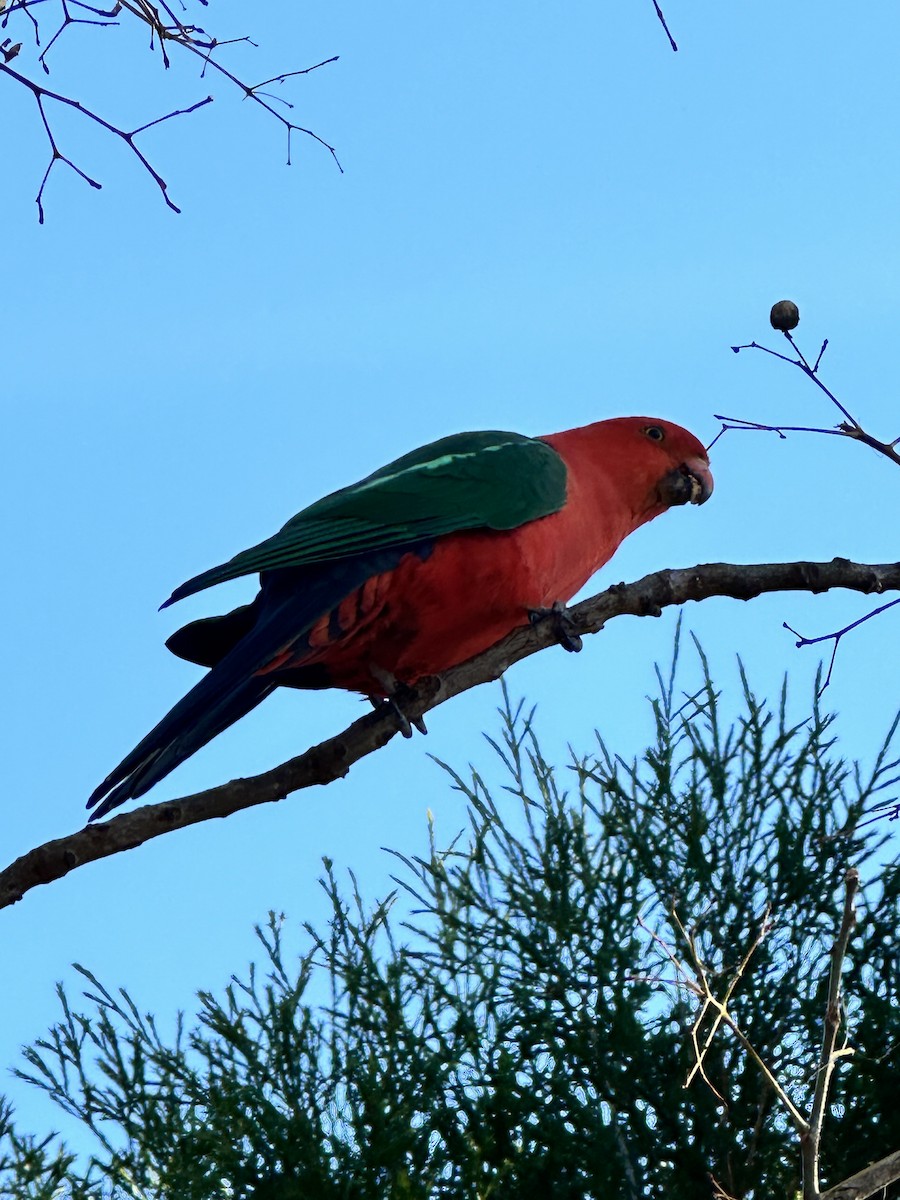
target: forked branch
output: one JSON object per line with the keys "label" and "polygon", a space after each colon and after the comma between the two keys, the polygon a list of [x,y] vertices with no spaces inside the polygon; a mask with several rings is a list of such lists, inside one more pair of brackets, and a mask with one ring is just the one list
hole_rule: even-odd
{"label": "forked branch", "polygon": [[[783,438],[789,433],[815,433],[848,438],[867,446],[900,467],[900,454],[897,449],[900,437],[887,441],[878,438],[866,431],[861,423],[826,385],[819,376],[819,368],[829,340],[824,340],[812,366],[794,339],[791,330],[799,320],[799,312],[791,302],[782,301],[772,309],[772,325],[780,330],[794,352],[794,357],[782,354],[755,341],[730,347],[735,354],[748,350],[757,350],[799,369],[828,399],[841,415],[842,419],[835,427],[776,425],[716,413],[714,417],[722,423],[722,428],[711,445],[728,431],[759,431],[774,432]],[[785,327],[776,320],[776,311],[784,305],[790,305],[796,315],[790,329]]]}
{"label": "forked branch", "polygon": [[[822,381],[819,370],[829,339],[824,340],[812,365],[794,340],[791,331],[800,322],[799,310],[792,301],[780,301],[771,309],[770,320],[774,329],[780,330],[794,352],[794,358],[755,342],[730,347],[735,354],[745,350],[757,350],[799,369],[828,399],[843,418],[835,427],[805,426],[766,423],[717,413],[714,417],[722,423],[720,431],[710,444],[710,448],[727,432],[773,432],[783,439],[790,433],[811,433],[847,438],[866,446],[900,467],[900,436],[886,442],[869,433],[847,407]],[[826,689],[830,683],[838,647],[844,635],[895,605],[891,601],[836,631],[815,637],[805,637],[785,623],[785,627],[798,638],[797,647],[828,641],[834,642],[829,666],[821,691]]]}
{"label": "forked branch", "polygon": [[828,686],[831,680],[837,652],[840,642],[843,637],[868,621],[900,603],[900,598],[888,602],[846,625],[840,629],[827,634],[811,637],[804,636],[785,621],[782,626],[797,638],[796,647],[801,648],[833,640],[832,652],[825,678],[819,690],[819,697]]}
{"label": "forked branch", "polygon": [[[253,45],[249,38],[218,39],[199,26],[187,23],[163,0],[118,0],[109,10],[76,0],[0,0],[0,27],[5,30],[17,14],[30,20],[36,49],[40,49],[48,10],[61,13],[59,23],[35,61],[47,75],[50,71],[48,56],[67,29],[80,24],[104,28],[120,25],[123,13],[150,29],[150,49],[158,49],[164,69],[170,67],[169,48],[174,47],[201,60],[200,79],[212,70],[283,125],[287,141],[287,163],[291,164],[291,137],[297,131],[317,142],[328,151],[341,171],[335,148],[311,129],[292,120],[275,106],[275,102],[291,111],[294,105],[282,96],[275,97],[261,89],[313,71],[338,60],[336,55],[306,68],[284,72],[255,84],[246,83],[216,56],[222,47],[241,41]],[[183,109],[176,109],[129,131],[75,98],[47,88],[27,74],[27,68],[13,68],[10,64],[22,54],[23,42],[6,38],[0,45],[0,73],[32,93],[50,146],[50,160],[36,196],[40,223],[45,219],[43,196],[54,165],[62,162],[96,190],[102,185],[61,151],[48,114],[48,102],[70,107],[125,143],[158,187],[168,207],[175,212],[181,211],[169,196],[166,183],[134,141],[138,134],[171,118],[191,113],[213,101],[210,95]],[[205,6],[207,0],[196,0]]]}
{"label": "forked branch", "polygon": [[[743,1032],[727,1006],[769,928],[768,910],[761,920],[757,934],[732,975],[721,998],[714,994],[693,933],[685,927],[673,905],[670,917],[683,948],[681,956],[656,933],[643,926],[662,951],[675,971],[674,985],[694,995],[699,1003],[691,1034],[695,1062],[688,1075],[685,1087],[699,1076],[724,1107],[727,1102],[706,1074],[705,1059],[721,1027],[725,1026],[754,1063],[786,1111],[799,1135],[803,1182],[803,1200],[864,1200],[900,1178],[900,1151],[890,1155],[823,1193],[820,1189],[819,1176],[823,1129],[831,1082],[839,1059],[854,1053],[845,1041],[838,1045],[843,1019],[842,980],[845,959],[856,922],[855,903],[859,885],[859,871],[850,867],[844,876],[844,899],[841,922],[831,952],[822,1041],[817,1062],[813,1094],[808,1117],[797,1107],[781,1082]],[[715,1014],[711,1023],[706,1026],[710,1013]]]}

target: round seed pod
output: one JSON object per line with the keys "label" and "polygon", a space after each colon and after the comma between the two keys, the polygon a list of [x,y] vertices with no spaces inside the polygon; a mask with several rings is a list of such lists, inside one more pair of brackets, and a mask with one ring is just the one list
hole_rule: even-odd
{"label": "round seed pod", "polygon": [[793,301],[787,300],[781,300],[772,306],[770,314],[770,323],[774,329],[784,332],[791,331],[798,326],[800,318],[798,306]]}

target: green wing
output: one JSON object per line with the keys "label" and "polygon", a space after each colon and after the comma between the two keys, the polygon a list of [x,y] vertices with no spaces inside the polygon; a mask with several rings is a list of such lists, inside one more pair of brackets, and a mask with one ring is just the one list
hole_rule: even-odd
{"label": "green wing", "polygon": [[353,485],[324,497],[292,518],[277,534],[220,565],[198,575],[177,588],[163,607],[205,588],[246,574],[317,563],[433,538],[467,529],[510,529],[560,510],[566,501],[566,467],[560,455],[544,442],[513,433],[492,431],[451,435],[405,455]]}

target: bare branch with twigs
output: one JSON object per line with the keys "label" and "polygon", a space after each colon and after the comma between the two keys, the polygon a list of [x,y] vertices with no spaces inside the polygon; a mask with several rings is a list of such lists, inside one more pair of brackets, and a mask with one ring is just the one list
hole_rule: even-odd
{"label": "bare branch with twigs", "polygon": [[797,638],[796,647],[800,648],[832,640],[834,644],[827,672],[824,681],[817,694],[821,696],[830,683],[838,647],[843,636],[880,614],[900,603],[900,599],[895,599],[875,609],[838,630],[830,633],[814,637],[807,637],[801,634],[785,621],[782,626]]}
{"label": "bare branch with twigs", "polygon": [[[757,350],[797,368],[819,388],[844,418],[835,427],[825,427],[772,424],[721,414],[714,414],[716,420],[722,422],[720,431],[710,444],[709,449],[727,432],[772,432],[784,440],[789,433],[811,433],[847,438],[867,446],[900,467],[900,436],[888,442],[877,438],[865,430],[860,422],[823,382],[818,373],[829,339],[823,341],[815,361],[812,366],[793,338],[791,331],[799,321],[799,310],[792,302],[782,301],[773,307],[770,320],[774,328],[779,329],[794,351],[795,357],[790,357],[754,341],[748,344],[731,346],[732,351],[737,354],[744,350]],[[894,607],[895,601],[881,606],[839,630],[812,638],[803,636],[785,622],[783,626],[796,636],[798,648],[830,640],[834,642],[831,660],[821,691],[829,686],[840,641],[844,636],[870,619]],[[783,308],[793,309],[789,329],[777,319],[777,311]]]}
{"label": "bare branch with twigs", "polygon": [[[803,1178],[803,1200],[863,1200],[900,1178],[900,1151],[890,1155],[825,1192],[820,1191],[819,1168],[824,1120],[831,1083],[838,1061],[855,1053],[847,1044],[837,1045],[843,1019],[842,982],[844,963],[856,922],[855,903],[859,885],[859,872],[851,867],[844,875],[844,899],[841,923],[831,950],[823,1034],[816,1070],[814,1090],[808,1117],[794,1104],[784,1087],[742,1031],[727,1005],[769,928],[769,911],[764,914],[754,939],[730,977],[722,997],[715,996],[693,932],[686,928],[673,903],[669,917],[687,956],[682,957],[656,932],[639,922],[675,969],[675,980],[661,980],[682,988],[698,1000],[698,1010],[690,1032],[695,1061],[684,1084],[687,1088],[698,1075],[723,1107],[728,1103],[706,1073],[705,1060],[720,1028],[727,1028],[759,1070],[788,1113],[799,1136]],[[711,1011],[715,1017],[701,1037],[701,1031]],[[716,1182],[718,1195],[727,1195]]]}
{"label": "bare branch with twigs", "polygon": [[[686,1080],[685,1087],[689,1087],[698,1072],[706,1080],[703,1063],[721,1024],[725,1023],[760,1067],[765,1077],[784,1104],[795,1123],[802,1118],[774,1075],[740,1030],[728,1009],[728,1005],[752,958],[771,927],[768,907],[760,921],[757,934],[727,984],[724,996],[720,999],[714,996],[696,944],[695,935],[686,930],[673,904],[670,916],[689,952],[691,968],[694,974],[698,994],[703,1002],[691,1032],[696,1061]],[[704,1038],[703,1045],[699,1044],[698,1035],[707,1012],[711,1007],[716,1015]]]}
{"label": "bare branch with twigs", "polygon": [[[764,913],[756,936],[729,980],[724,996],[720,999],[713,992],[693,934],[686,930],[673,903],[669,916],[689,954],[687,966],[658,934],[641,924],[663,951],[675,970],[678,984],[697,998],[700,1005],[691,1029],[691,1038],[695,1059],[684,1085],[687,1089],[699,1074],[722,1106],[727,1107],[727,1102],[710,1080],[705,1070],[705,1059],[722,1024],[730,1031],[747,1055],[756,1063],[766,1081],[785,1108],[801,1137],[808,1130],[808,1123],[773,1072],[743,1032],[728,1008],[728,1004],[750,961],[769,930],[769,912]],[[700,1045],[700,1031],[710,1009],[715,1016]]]}
{"label": "bare branch with twigs", "polygon": [[46,101],[52,100],[73,108],[125,142],[157,185],[168,207],[176,213],[181,211],[169,197],[166,182],[151,164],[134,140],[137,134],[153,125],[180,115],[186,115],[211,102],[211,95],[184,110],[175,110],[135,130],[127,131],[119,128],[73,99],[52,91],[35,82],[4,64],[0,63],[0,70],[11,77],[31,91],[35,98],[43,126],[50,144],[51,158],[41,182],[36,198],[39,214],[39,223],[43,224],[45,219],[43,196],[52,169],[58,161],[66,164],[92,187],[99,190],[102,186],[60,151],[47,116]]}
{"label": "bare branch with twigs", "polygon": [[819,427],[774,425],[714,413],[715,419],[722,422],[722,428],[711,446],[728,431],[763,431],[774,432],[783,438],[789,432],[817,433],[849,438],[867,446],[900,466],[900,454],[897,450],[900,437],[887,441],[876,438],[865,430],[860,422],[824,383],[819,376],[819,368],[829,340],[824,340],[814,363],[810,364],[792,336],[790,329],[781,329],[782,333],[794,352],[795,357],[790,357],[754,341],[750,343],[731,346],[732,351],[737,354],[745,350],[757,350],[797,368],[820,389],[839,412],[843,419],[837,426],[828,428]]}
{"label": "bare branch with twigs", "polygon": [[[200,79],[210,70],[216,72],[281,124],[287,136],[287,164],[291,164],[291,141],[293,133],[302,133],[326,149],[342,172],[335,148],[311,129],[296,122],[274,107],[274,101],[291,111],[293,103],[260,90],[309,73],[338,60],[336,55],[303,69],[284,72],[256,84],[247,84],[216,57],[222,47],[243,41],[255,46],[248,37],[222,40],[179,18],[164,0],[119,0],[108,10],[77,0],[15,0],[0,8],[0,25],[5,30],[16,13],[28,18],[32,25],[38,66],[49,75],[48,54],[69,27],[81,25],[103,28],[123,25],[122,14],[141,23],[150,30],[150,48],[159,50],[164,69],[170,67],[169,45],[196,56],[201,63]],[[51,157],[36,197],[40,224],[45,220],[43,197],[53,167],[61,161],[96,190],[103,186],[61,151],[46,109],[49,101],[72,108],[125,143],[157,185],[168,207],[175,212],[181,211],[168,194],[167,184],[135,143],[136,135],[176,116],[189,114],[213,101],[210,95],[185,108],[173,110],[132,130],[127,130],[80,101],[41,85],[23,69],[15,69],[9,64],[21,54],[23,42],[7,38],[0,45],[0,73],[31,92],[35,99],[43,128],[49,141]],[[59,4],[60,23],[41,50],[42,33],[49,20],[41,7],[34,11],[38,4]]]}

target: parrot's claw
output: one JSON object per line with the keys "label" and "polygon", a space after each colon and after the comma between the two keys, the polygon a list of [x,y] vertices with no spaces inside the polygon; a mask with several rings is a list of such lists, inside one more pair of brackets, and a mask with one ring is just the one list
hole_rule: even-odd
{"label": "parrot's claw", "polygon": [[428,731],[422,716],[408,717],[401,707],[400,701],[405,698],[411,698],[415,696],[414,690],[401,685],[397,692],[384,700],[375,702],[376,708],[383,705],[388,711],[392,712],[397,722],[401,735],[408,739],[413,737],[413,728],[426,736]]}
{"label": "parrot's claw", "polygon": [[428,733],[423,716],[408,717],[401,706],[402,702],[417,699],[418,693],[415,689],[397,680],[393,674],[374,665],[370,665],[370,673],[382,686],[388,694],[385,698],[369,696],[370,702],[376,710],[383,706],[395,716],[401,735],[405,738],[412,738],[414,728],[424,735]]}
{"label": "parrot's claw", "polygon": [[555,601],[550,608],[541,608],[529,610],[528,616],[531,624],[535,626],[545,621],[550,622],[557,641],[567,652],[580,652],[583,647],[583,641],[581,636],[577,631],[574,621],[568,609],[562,601]]}
{"label": "parrot's claw", "polygon": [[385,706],[394,714],[401,735],[406,739],[411,739],[413,735],[413,731],[410,720],[402,710],[397,700],[393,697],[388,697],[385,702]]}

